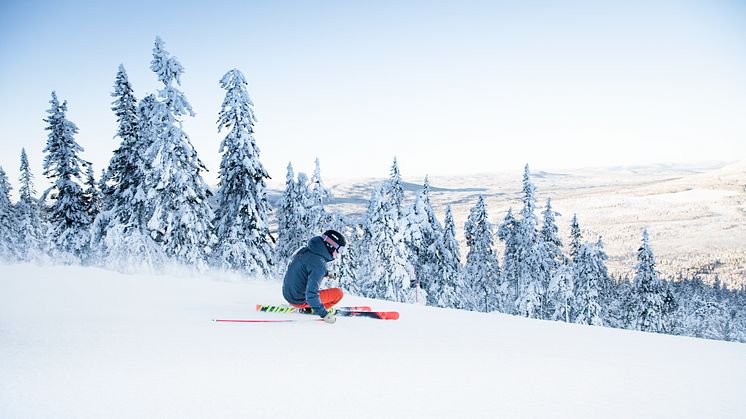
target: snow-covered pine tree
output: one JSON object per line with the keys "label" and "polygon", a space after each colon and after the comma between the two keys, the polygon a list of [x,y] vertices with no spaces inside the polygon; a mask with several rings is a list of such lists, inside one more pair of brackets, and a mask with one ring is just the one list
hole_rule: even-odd
{"label": "snow-covered pine tree", "polygon": [[[746,343],[746,285],[742,285],[740,289],[735,289],[731,290],[728,302],[728,306],[726,312],[727,323],[726,338],[732,341]],[[681,302],[677,297],[677,303]]]}
{"label": "snow-covered pine tree", "polygon": [[278,222],[277,233],[278,237],[276,250],[278,267],[282,270],[286,267],[288,261],[297,250],[304,245],[309,238],[303,225],[302,220],[304,209],[301,204],[301,200],[298,194],[298,189],[293,168],[292,163],[288,163],[287,170],[285,189],[281,198],[278,204],[277,215]]}
{"label": "snow-covered pine tree", "polygon": [[636,272],[634,279],[634,285],[636,300],[633,310],[635,321],[632,329],[653,332],[659,332],[663,331],[663,317],[665,292],[665,288],[655,269],[655,258],[649,243],[649,234],[646,228],[643,233],[642,243],[638,250]]}
{"label": "snow-covered pine tree", "polygon": [[621,328],[621,320],[625,314],[621,312],[624,310],[623,298],[620,295],[620,287],[616,280],[609,275],[606,263],[608,258],[602,238],[600,235],[594,246],[595,256],[598,262],[599,276],[599,303],[602,309],[602,318],[604,326]]}
{"label": "snow-covered pine tree", "polygon": [[421,259],[425,289],[429,294],[431,285],[440,278],[443,274],[440,270],[442,264],[435,259],[439,258],[437,247],[438,243],[442,243],[444,239],[444,229],[435,214],[430,198],[430,187],[428,175],[426,176],[423,184],[423,188],[420,194],[423,209],[427,220],[427,224],[423,230],[423,243],[426,247],[426,251]]}
{"label": "snow-covered pine tree", "polygon": [[[616,293],[619,301],[616,303],[620,309],[607,313],[607,318],[613,322],[606,326],[624,329],[633,329],[636,321],[636,312],[637,296],[635,290],[635,285],[630,278],[625,278],[617,284],[617,289]],[[612,317],[617,315],[616,319]]]}
{"label": "snow-covered pine tree", "polygon": [[336,280],[328,280],[327,286],[338,286],[354,295],[362,295],[358,278],[358,274],[360,270],[360,265],[359,261],[362,243],[360,239],[362,231],[359,220],[342,215],[338,213],[332,213],[330,216],[330,222],[328,228],[341,232],[345,236],[347,244],[344,249],[334,261],[329,264],[329,271],[337,276]]}
{"label": "snow-covered pine tree", "polygon": [[436,260],[436,243],[442,240],[442,228],[435,216],[428,197],[429,185],[426,177],[424,189],[416,195],[415,202],[405,210],[401,222],[401,230],[408,248],[415,275],[415,285],[418,302],[425,302],[423,295],[431,297],[427,300],[427,304],[434,304],[432,297],[440,291],[434,288],[439,274]]}
{"label": "snow-covered pine tree", "polygon": [[[551,199],[547,199],[547,203],[543,212],[543,223],[539,235],[539,244],[542,248],[540,254],[544,256],[540,264],[541,270],[541,286],[543,290],[547,290],[551,281],[555,276],[557,271],[564,262],[563,245],[558,233],[558,228],[555,219],[556,213],[552,208]],[[555,310],[552,306],[552,300],[547,296],[546,291],[542,302],[543,311],[541,317],[547,319],[551,318]]]}
{"label": "snow-covered pine tree", "polygon": [[[115,79],[114,90],[110,95],[115,98],[111,108],[117,119],[118,128],[115,137],[119,137],[123,143],[114,152],[109,164],[105,169],[100,180],[102,200],[102,207],[101,212],[105,213],[109,211],[115,206],[121,204],[122,195],[120,190],[125,189],[135,166],[134,162],[142,158],[142,150],[133,150],[134,146],[137,142],[138,128],[137,101],[135,97],[124,66],[120,63]],[[100,240],[102,237],[94,237],[94,240]]]}
{"label": "snow-covered pine tree", "polygon": [[117,119],[118,126],[116,136],[121,140],[100,180],[102,199],[101,210],[95,220],[92,229],[94,246],[103,264],[127,271],[140,268],[154,268],[162,265],[165,255],[161,246],[151,238],[147,223],[153,212],[147,196],[151,186],[147,181],[151,169],[150,164],[145,155],[157,136],[158,101],[154,95],[148,95],[138,104],[124,66],[120,64],[115,78],[114,89],[111,95],[114,99],[111,108]]}
{"label": "snow-covered pine tree", "polygon": [[600,287],[603,277],[606,273],[606,269],[602,255],[606,255],[598,250],[595,245],[586,242],[580,249],[573,264],[575,275],[574,283],[575,287],[575,293],[573,313],[574,318],[573,323],[603,326],[603,318],[601,306]]}
{"label": "snow-covered pine tree", "polygon": [[476,204],[471,210],[464,227],[464,232],[468,249],[464,271],[464,278],[468,292],[465,298],[465,308],[474,311],[490,312],[498,309],[498,279],[500,272],[498,261],[494,249],[494,244],[491,225],[488,220],[486,205],[484,198],[481,194]]}
{"label": "snow-covered pine tree", "polygon": [[398,225],[398,215],[394,206],[384,198],[381,191],[376,190],[372,195],[366,216],[364,231],[365,260],[360,277],[365,281],[362,287],[366,296],[400,302],[414,302],[414,297],[411,287],[412,276],[406,246]]}
{"label": "snow-covered pine tree", "polygon": [[102,212],[106,212],[117,206],[121,206],[126,195],[121,192],[128,189],[140,163],[144,150],[136,149],[138,133],[138,113],[137,100],[134,95],[133,89],[124,66],[120,64],[115,78],[114,91],[110,94],[114,99],[111,108],[117,119],[118,128],[115,137],[119,137],[122,141],[119,148],[115,150],[108,166],[104,171],[101,182],[107,186],[102,189]]}
{"label": "snow-covered pine tree", "polygon": [[317,157],[314,164],[314,172],[311,178],[311,185],[312,195],[315,199],[317,204],[320,206],[329,200],[333,198],[333,196],[330,189],[325,186],[321,176],[320,159]]}
{"label": "snow-covered pine tree", "polygon": [[710,339],[723,339],[723,325],[726,324],[726,309],[723,305],[719,295],[719,291],[717,286],[711,286],[704,284],[700,279],[694,283],[695,287],[690,299],[694,302],[688,321],[688,334],[696,337]]}
{"label": "snow-covered pine tree", "polygon": [[549,305],[553,309],[547,318],[550,320],[569,322],[573,322],[573,307],[575,304],[575,286],[574,282],[575,274],[572,262],[566,258],[555,272],[547,289]]}
{"label": "snow-covered pine tree", "polygon": [[694,314],[699,303],[696,290],[702,285],[701,280],[696,280],[692,278],[682,276],[678,281],[672,283],[674,292],[680,301],[678,313],[678,327],[677,334],[681,335],[694,336],[693,327],[695,320]]}
{"label": "snow-covered pine tree", "polygon": [[[442,292],[453,294],[454,290],[441,288],[447,283],[452,283],[449,287],[456,285],[454,279],[443,279],[444,274],[450,277],[451,273],[445,272],[444,269],[451,269],[450,262],[441,259],[448,256],[448,250],[442,248],[445,239],[443,227],[436,216],[430,198],[430,188],[429,179],[426,175],[423,185],[423,190],[416,196],[420,203],[416,202],[414,207],[416,216],[420,223],[421,241],[419,248],[409,248],[412,253],[416,254],[415,274],[418,279],[419,285],[428,297],[428,304],[439,305],[438,301],[443,301]],[[447,300],[453,300],[456,296],[448,296]]]}
{"label": "snow-covered pine tree", "polygon": [[20,252],[18,224],[15,212],[10,199],[10,193],[11,187],[5,171],[0,166],[0,261],[10,262],[19,259],[18,251]]}
{"label": "snow-covered pine tree", "polygon": [[221,143],[220,150],[223,154],[220,167],[217,206],[214,223],[218,242],[214,254],[214,263],[219,267],[239,270],[251,275],[269,276],[274,264],[272,244],[268,221],[270,209],[266,196],[266,181],[269,175],[259,159],[259,149],[253,136],[256,119],[253,110],[253,104],[247,91],[247,83],[243,74],[237,68],[227,72],[220,81],[220,86],[227,91],[218,119],[218,130],[227,129],[228,133]]}
{"label": "snow-covered pine tree", "polygon": [[429,260],[430,250],[426,240],[432,240],[433,236],[429,231],[430,227],[427,218],[422,201],[421,194],[418,193],[413,204],[405,208],[402,215],[401,222],[398,228],[401,232],[404,241],[407,248],[407,254],[410,258],[408,264],[413,267],[414,275],[414,281],[413,285],[417,303],[428,303],[427,299],[421,297],[426,293],[421,290],[427,290],[429,286],[428,281],[433,268],[428,265]]}
{"label": "snow-covered pine tree", "polygon": [[15,207],[18,231],[18,256],[21,261],[31,261],[41,259],[45,252],[45,229],[41,214],[38,200],[35,198],[36,192],[33,185],[33,176],[30,170],[28,158],[24,148],[21,153],[19,199]]}
{"label": "snow-covered pine tree", "polygon": [[44,192],[43,197],[50,197],[53,201],[49,211],[50,232],[49,233],[51,255],[64,263],[81,263],[88,257],[90,238],[89,228],[91,221],[88,214],[81,184],[81,167],[88,164],[77,155],[84,150],[75,140],[74,136],[78,131],[77,126],[66,118],[67,102],[59,103],[56,93],[52,91],[51,108],[46,112],[50,115],[44,120],[49,124],[45,129],[49,132],[46,146],[44,150],[46,154],[43,164],[45,174],[54,184]]}
{"label": "snow-covered pine tree", "polygon": [[156,137],[146,153],[146,159],[150,162],[151,170],[147,180],[149,189],[147,197],[154,209],[147,225],[153,239],[158,242],[166,255],[182,263],[204,267],[215,240],[211,223],[214,215],[207,201],[211,194],[200,173],[205,167],[182,127],[182,117],[195,115],[185,96],[173,83],[180,84],[180,77],[184,70],[178,60],[167,52],[161,37],[156,37],[151,68],[165,87],[158,91],[159,99],[154,117]]}
{"label": "snow-covered pine tree", "polygon": [[115,151],[103,180],[108,184],[104,189],[102,210],[93,225],[94,242],[98,243],[98,248],[104,264],[126,271],[141,268],[151,269],[162,266],[166,258],[163,246],[153,239],[147,225],[153,213],[153,209],[149,200],[148,195],[153,185],[148,182],[152,169],[146,155],[158,134],[159,116],[157,97],[151,94],[142,99],[138,105],[134,119],[130,107],[135,105],[134,98],[129,95],[129,82],[124,87],[120,86],[121,80],[115,83],[115,92],[111,95],[116,98],[112,105],[118,119],[119,127],[117,134],[121,139],[120,147]]}
{"label": "snow-covered pine tree", "polygon": [[547,270],[541,265],[549,257],[544,255],[543,249],[540,245],[537,227],[538,222],[535,214],[536,202],[535,193],[536,189],[532,182],[528,165],[526,164],[523,179],[523,206],[516,239],[517,251],[516,271],[517,275],[517,293],[515,305],[517,314],[528,318],[540,318],[543,312],[542,306],[545,292],[545,282],[543,278],[548,278]]}
{"label": "snow-covered pine tree", "polygon": [[383,199],[383,187],[373,191],[367,205],[366,211],[362,218],[360,227],[361,233],[361,242],[359,257],[359,269],[357,275],[359,280],[355,288],[358,295],[370,298],[376,298],[376,292],[375,288],[377,280],[373,273],[374,267],[370,265],[373,258],[371,242],[374,236],[377,232],[378,227],[370,224],[371,220],[377,217],[377,211],[381,210],[384,204],[380,201]]}
{"label": "snow-covered pine tree", "polygon": [[[678,317],[679,303],[674,293],[671,283],[665,279],[663,283],[665,290],[663,301],[663,312],[662,316],[663,328],[663,333],[672,334],[679,334],[680,330],[680,323]],[[732,340],[728,337],[724,336],[724,340]],[[724,323],[728,325],[728,320]]]}
{"label": "snow-covered pine tree", "polygon": [[573,214],[570,227],[570,235],[569,252],[569,256],[574,260],[578,253],[582,244],[582,237],[580,228],[576,214]]}
{"label": "snow-covered pine tree", "polygon": [[403,215],[403,210],[404,192],[401,175],[397,159],[395,157],[390,172],[390,179],[385,183],[384,195],[391,205],[396,211],[397,217],[401,218]]}
{"label": "snow-covered pine tree", "polygon": [[318,225],[320,210],[316,205],[316,200],[313,195],[310,181],[307,175],[300,171],[297,176],[297,181],[295,185],[296,191],[296,196],[298,201],[299,219],[300,223],[299,228],[302,245],[306,244],[310,237],[320,234],[323,231],[318,231]]}
{"label": "snow-covered pine tree", "polygon": [[86,188],[83,193],[87,211],[91,220],[95,220],[101,208],[102,197],[95,178],[92,163],[88,163],[86,166],[86,179],[84,183]]}
{"label": "snow-covered pine tree", "polygon": [[437,275],[432,278],[431,283],[432,284],[428,292],[431,301],[438,307],[453,308],[463,308],[464,304],[464,285],[463,274],[461,266],[459,245],[455,236],[455,224],[450,204],[446,208],[444,230],[443,234],[439,236],[435,244],[435,271]]}
{"label": "snow-covered pine tree", "polygon": [[430,195],[431,190],[428,176],[426,176],[423,184],[423,188],[421,194],[423,202],[424,208],[427,214],[428,220],[431,225],[433,230],[442,234],[444,227],[441,225],[436,216],[431,202]]}
{"label": "snow-covered pine tree", "polygon": [[324,185],[321,175],[320,161],[316,157],[314,171],[309,183],[309,190],[312,206],[311,212],[313,215],[313,221],[310,230],[313,232],[322,232],[327,230],[332,222],[332,215],[326,212],[324,207],[325,203],[329,202],[333,197],[331,190]]}
{"label": "snow-covered pine tree", "polygon": [[540,233],[540,237],[547,250],[547,253],[555,268],[559,267],[563,260],[563,244],[559,236],[558,229],[555,216],[558,215],[552,208],[551,199],[548,199],[543,213],[543,224]]}
{"label": "snow-covered pine tree", "polygon": [[497,235],[504,245],[503,260],[502,270],[500,274],[499,301],[499,310],[504,313],[509,314],[515,314],[515,301],[518,294],[518,275],[519,257],[518,253],[519,249],[518,243],[519,221],[514,217],[512,208],[510,208],[503,221],[498,228]]}

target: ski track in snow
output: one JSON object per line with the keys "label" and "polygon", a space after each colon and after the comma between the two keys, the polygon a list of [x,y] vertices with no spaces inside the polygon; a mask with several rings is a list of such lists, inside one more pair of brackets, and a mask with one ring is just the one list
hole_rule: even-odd
{"label": "ski track in snow", "polygon": [[376,309],[401,311],[398,322],[341,317],[335,325],[313,322],[262,324],[218,324],[212,318],[299,318],[297,314],[255,313],[255,303],[282,303],[279,281],[244,280],[218,273],[169,275],[127,275],[95,268],[23,265],[0,266],[0,418],[251,418],[317,416],[327,418],[492,418],[496,417],[609,418],[742,418],[746,412],[746,345],[518,318],[497,314],[484,314],[346,297],[341,304],[370,305]]}

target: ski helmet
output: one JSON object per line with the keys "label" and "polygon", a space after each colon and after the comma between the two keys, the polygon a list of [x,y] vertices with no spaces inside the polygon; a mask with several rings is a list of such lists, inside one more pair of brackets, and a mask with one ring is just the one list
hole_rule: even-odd
{"label": "ski helmet", "polygon": [[338,252],[339,248],[346,245],[346,240],[342,234],[334,230],[328,230],[323,233],[321,237],[324,241],[326,247],[330,254],[330,255],[334,256],[334,252]]}

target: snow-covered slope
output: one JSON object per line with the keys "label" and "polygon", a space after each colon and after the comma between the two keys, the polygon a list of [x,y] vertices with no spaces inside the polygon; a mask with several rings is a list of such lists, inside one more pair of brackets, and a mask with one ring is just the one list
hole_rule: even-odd
{"label": "snow-covered slope", "polygon": [[0,267],[0,418],[193,418],[336,417],[381,418],[443,417],[662,418],[745,417],[746,345],[531,320],[500,315],[463,312],[346,297],[343,303],[372,305],[377,308],[399,310],[402,318],[396,322],[342,317],[334,326],[312,321],[265,324],[223,324],[210,321],[215,318],[309,317],[254,312],[256,303],[281,303],[279,282],[249,281],[223,274],[156,276],[123,274],[93,268],[14,265]]}

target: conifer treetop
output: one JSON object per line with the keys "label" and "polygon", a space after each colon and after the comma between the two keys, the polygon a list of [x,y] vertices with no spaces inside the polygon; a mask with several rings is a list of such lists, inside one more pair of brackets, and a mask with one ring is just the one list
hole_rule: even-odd
{"label": "conifer treetop", "polygon": [[36,193],[33,184],[33,175],[30,170],[29,163],[25,148],[22,148],[21,154],[20,179],[19,200],[23,202],[28,202],[33,199]]}
{"label": "conifer treetop", "polygon": [[165,50],[165,43],[158,35],[155,40],[155,44],[153,50],[153,59],[150,67],[152,71],[156,73],[158,80],[167,86],[171,85],[175,80],[180,86],[180,76],[185,70],[176,57],[171,56],[169,52]]}

